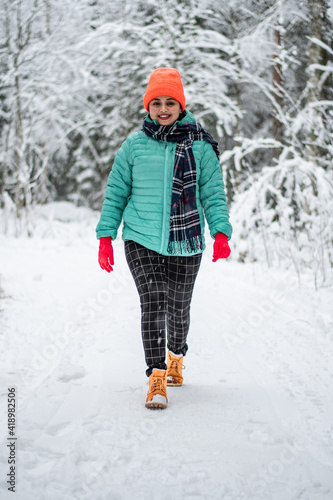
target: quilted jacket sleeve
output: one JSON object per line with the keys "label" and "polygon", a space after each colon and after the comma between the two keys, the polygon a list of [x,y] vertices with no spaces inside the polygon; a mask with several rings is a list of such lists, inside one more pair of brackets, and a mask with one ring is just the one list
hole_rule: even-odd
{"label": "quilted jacket sleeve", "polygon": [[126,206],[131,193],[132,183],[132,159],[130,138],[128,138],[117,152],[112,169],[109,176],[105,193],[105,197],[99,221],[96,228],[97,239],[107,236],[111,236],[115,240],[122,218],[123,212]]}
{"label": "quilted jacket sleeve", "polygon": [[229,221],[229,216],[225,192],[225,188],[222,176],[220,165],[212,146],[206,142],[205,144],[201,162],[201,172],[199,181],[200,199],[210,231],[211,236],[214,238],[217,233],[225,233],[230,240],[232,232],[232,227]]}

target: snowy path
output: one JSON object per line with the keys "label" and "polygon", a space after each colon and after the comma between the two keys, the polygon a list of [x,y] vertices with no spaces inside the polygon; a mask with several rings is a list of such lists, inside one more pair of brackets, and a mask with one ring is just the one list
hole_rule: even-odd
{"label": "snowy path", "polygon": [[[291,273],[265,270],[259,265],[242,265],[233,261],[210,263],[211,247],[206,252],[195,290],[184,387],[168,389],[169,405],[165,411],[149,411],[144,406],[147,384],[140,334],[139,299],[124,259],[121,239],[115,243],[116,270],[109,276],[99,269],[96,258],[97,244],[93,232],[95,220],[92,214],[88,223],[75,221],[70,224],[52,223],[52,234],[40,232],[33,240],[0,237],[0,266],[2,295],[0,302],[1,381],[0,418],[1,429],[0,470],[0,497],[21,500],[121,500],[125,499],[252,500],[331,500],[333,496],[333,352],[332,289],[315,290],[308,284],[299,288]],[[7,491],[6,404],[7,386],[17,388],[19,410],[17,415],[18,459],[16,494]]]}

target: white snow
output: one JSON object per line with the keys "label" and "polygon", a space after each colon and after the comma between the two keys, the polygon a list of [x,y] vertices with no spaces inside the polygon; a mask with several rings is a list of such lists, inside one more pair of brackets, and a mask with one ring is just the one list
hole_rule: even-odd
{"label": "white snow", "polygon": [[[333,496],[333,379],[332,366],[333,350],[332,287],[314,289],[312,277],[303,276],[299,285],[292,271],[269,269],[263,264],[241,264],[232,260],[211,263],[212,242],[209,238],[193,297],[188,354],[185,359],[184,386],[168,388],[168,409],[153,411],[145,408],[147,381],[140,335],[140,315],[139,298],[126,263],[121,238],[115,241],[115,267],[110,275],[100,269],[97,262],[98,243],[93,230],[100,214],[68,204],[55,204],[38,209],[34,238],[0,236],[0,368],[1,372],[0,403],[0,498],[21,500],[145,500],[182,500],[331,500]],[[9,471],[7,440],[7,387],[15,387],[17,392],[17,478],[15,495],[7,490],[6,475]]]}

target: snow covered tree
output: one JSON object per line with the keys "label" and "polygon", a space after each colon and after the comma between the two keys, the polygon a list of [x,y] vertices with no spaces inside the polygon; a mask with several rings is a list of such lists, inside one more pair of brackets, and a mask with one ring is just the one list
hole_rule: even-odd
{"label": "snow covered tree", "polygon": [[[309,18],[309,35],[310,37],[308,55],[306,101],[309,123],[307,127],[306,150],[307,158],[318,163],[318,159],[322,154],[321,149],[325,140],[325,129],[327,125],[327,121],[325,116],[326,106],[323,102],[325,98],[325,82],[329,76],[332,84],[332,72],[327,73],[327,54],[332,55],[332,50],[325,50],[323,35],[326,32],[327,24],[326,14],[328,7],[326,0],[308,0]],[[328,129],[332,131],[332,125]]]}
{"label": "snow covered tree", "polygon": [[[87,78],[82,62],[87,56],[79,49],[74,51],[74,46],[87,28],[87,6],[77,5],[69,0],[60,5],[51,1],[32,0],[28,2],[6,0],[2,5],[2,63],[4,67],[1,82],[4,92],[3,128],[1,132],[2,153],[0,159],[3,171],[2,202],[14,200],[18,225],[17,232],[20,232],[22,210],[28,215],[33,201],[42,202],[57,195],[60,178],[66,177],[66,160],[72,147],[73,131],[79,131],[82,136],[87,137],[84,115],[88,103],[85,98],[87,88],[92,85],[91,78]],[[29,215],[24,223],[26,230],[31,232]],[[60,170],[55,174],[52,168],[55,163]],[[63,16],[63,11],[67,6],[67,16]],[[66,196],[69,191],[66,181]],[[94,150],[88,139],[87,144]]]}
{"label": "snow covered tree", "polygon": [[[4,71],[2,81],[3,87],[10,86],[12,91],[11,99],[5,105],[3,133],[5,138],[1,161],[3,166],[3,182],[11,182],[14,195],[17,219],[21,218],[22,205],[30,206],[31,200],[29,166],[26,160],[26,136],[24,128],[24,101],[25,84],[23,80],[28,78],[24,66],[25,57],[31,41],[32,33],[32,22],[37,13],[38,1],[36,0],[30,5],[29,14],[22,12],[22,1],[18,0],[13,2],[5,1],[2,7],[2,29],[3,37],[1,44],[6,50],[6,56],[3,60]],[[4,192],[4,185],[0,191]]]}
{"label": "snow covered tree", "polygon": [[[328,271],[333,264],[332,251],[333,242],[332,211],[333,190],[332,173],[327,165],[332,164],[332,129],[331,100],[323,101],[321,90],[332,74],[329,57],[325,64],[318,59],[320,51],[311,49],[314,43],[331,55],[331,50],[322,38],[311,38],[311,27],[309,23],[304,25],[304,18],[310,18],[314,14],[310,8],[307,12],[298,12],[298,20],[293,16],[299,7],[292,1],[279,5],[284,8],[278,33],[283,30],[283,46],[277,37],[279,71],[284,78],[284,84],[278,83],[271,89],[267,81],[255,74],[253,79],[268,98],[271,94],[272,113],[282,130],[279,156],[258,171],[249,174],[236,197],[232,210],[235,231],[242,239],[235,244],[240,260],[259,259],[265,254],[268,265],[294,265],[300,276],[303,268],[312,268],[316,283],[324,283],[328,277]],[[238,169],[242,169],[241,159],[257,146],[274,145],[266,131],[266,137],[244,140],[241,146],[225,154],[222,160],[227,161],[232,153]],[[322,11],[316,18],[315,26],[326,21]],[[279,87],[282,102],[276,98],[275,87]],[[272,140],[277,138],[273,127]],[[295,31],[297,24],[304,28]],[[298,86],[294,84],[296,74]],[[321,165],[328,170],[324,170],[317,165]],[[301,57],[297,58],[296,49]]]}

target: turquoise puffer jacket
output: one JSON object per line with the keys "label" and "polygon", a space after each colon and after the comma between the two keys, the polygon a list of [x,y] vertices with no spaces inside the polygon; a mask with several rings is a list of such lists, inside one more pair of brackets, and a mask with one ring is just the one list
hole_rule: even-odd
{"label": "turquoise puffer jacket", "polygon": [[[117,153],[107,184],[101,215],[96,230],[97,238],[110,236],[115,240],[122,218],[123,228],[122,236],[123,240],[132,240],[163,255],[168,255],[167,249],[169,232],[172,185],[176,144],[157,140],[147,136],[144,132],[140,131],[132,134],[126,139]],[[218,233],[225,233],[230,239],[232,231],[227,206],[223,180],[218,159],[211,145],[205,141],[194,141],[193,149],[197,170],[197,177],[196,202],[200,217],[203,241],[203,248],[205,248],[204,233],[205,215],[212,238]],[[194,122],[195,118],[188,110],[186,116],[178,123]],[[185,255],[201,253],[200,249]]]}

